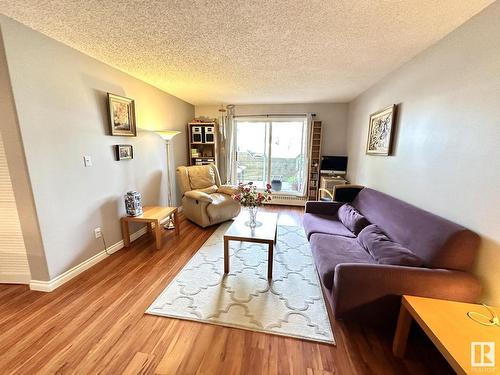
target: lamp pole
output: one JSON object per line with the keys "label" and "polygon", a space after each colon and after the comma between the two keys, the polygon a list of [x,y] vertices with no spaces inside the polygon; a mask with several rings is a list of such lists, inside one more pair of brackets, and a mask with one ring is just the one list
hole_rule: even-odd
{"label": "lamp pole", "polygon": [[[170,143],[173,137],[181,133],[179,131],[169,130],[154,131],[164,140],[166,149],[167,179],[167,185],[168,189],[167,202],[168,206],[172,206],[172,181],[170,167]],[[174,221],[171,215],[164,225],[164,229],[174,229]]]}

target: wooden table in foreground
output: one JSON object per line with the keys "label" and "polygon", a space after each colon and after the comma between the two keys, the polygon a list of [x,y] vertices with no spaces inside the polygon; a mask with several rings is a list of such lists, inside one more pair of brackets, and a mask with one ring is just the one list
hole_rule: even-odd
{"label": "wooden table in foreground", "polygon": [[161,221],[171,215],[174,215],[175,234],[179,236],[179,224],[177,208],[175,207],[147,206],[143,208],[143,214],[136,216],[127,216],[121,218],[121,225],[124,244],[126,246],[130,246],[130,233],[128,224],[132,222],[147,223],[148,232],[153,233],[153,223],[156,243],[156,249],[161,249],[161,231],[162,227],[160,224]]}
{"label": "wooden table in foreground", "polygon": [[278,213],[259,212],[257,215],[258,226],[252,230],[248,225],[244,224],[249,220],[248,212],[242,212],[234,221],[224,235],[224,272],[226,275],[229,271],[229,265],[230,261],[229,256],[229,240],[268,244],[268,279],[272,279],[273,257],[274,244],[276,243],[277,231],[277,225]]}
{"label": "wooden table in foreground", "polygon": [[[487,316],[490,315],[485,307],[481,305],[404,295],[402,299],[402,303],[393,344],[393,351],[395,356],[404,357],[409,330],[413,320],[415,320],[435,345],[457,374],[488,373],[500,373],[500,326],[487,326],[477,323],[467,316],[467,312],[474,311]],[[500,315],[500,308],[491,309]],[[496,356],[497,363],[493,362]]]}

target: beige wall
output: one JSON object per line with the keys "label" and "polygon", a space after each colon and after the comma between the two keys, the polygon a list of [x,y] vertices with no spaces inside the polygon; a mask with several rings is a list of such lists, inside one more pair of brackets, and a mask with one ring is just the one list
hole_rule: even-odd
{"label": "beige wall", "polygon": [[[349,176],[352,181],[372,187],[397,197],[477,231],[484,237],[476,272],[485,284],[484,302],[500,306],[500,37],[500,2],[496,2],[474,18],[361,95],[349,105],[348,147],[349,161]],[[393,103],[400,103],[400,114],[396,136],[394,156],[388,157],[366,156],[365,151],[369,114]]]}
{"label": "beige wall", "polygon": [[[157,89],[5,17],[0,15],[0,23],[20,129],[48,270],[48,274],[32,267],[33,277],[42,280],[52,279],[67,270],[103,250],[102,241],[94,239],[93,229],[101,226],[108,246],[121,240],[119,217],[124,214],[122,195],[132,188],[143,193],[143,204],[166,204],[167,188],[164,173],[166,165],[165,146],[159,137],[147,130],[139,130],[138,137],[113,137],[108,135],[106,91],[136,99],[137,126],[144,129],[176,129],[184,132],[173,141],[174,164],[179,165],[186,163],[185,124],[194,117],[194,106]],[[116,162],[112,146],[117,144],[133,144],[135,156],[133,160]],[[91,155],[94,166],[84,168],[83,155]]]}
{"label": "beige wall", "polygon": [[[347,110],[347,104],[340,103],[336,104],[332,103],[306,104],[273,104],[251,105],[237,105],[235,108],[235,115],[282,114],[295,114],[316,113],[317,119],[322,121],[323,128],[322,151],[323,155],[345,155],[347,151],[346,146]],[[218,112],[219,106],[195,106],[195,112],[196,116],[206,116],[212,118],[218,118]]]}

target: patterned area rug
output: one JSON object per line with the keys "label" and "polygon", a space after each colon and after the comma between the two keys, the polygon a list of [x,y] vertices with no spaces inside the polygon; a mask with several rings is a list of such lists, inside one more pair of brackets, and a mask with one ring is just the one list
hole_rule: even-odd
{"label": "patterned area rug", "polygon": [[267,278],[267,245],[230,241],[230,273],[224,277],[223,268],[223,235],[231,223],[225,223],[219,227],[148,309],[146,313],[156,315],[197,321],[327,343],[335,344],[319,280],[315,268],[308,242],[301,227],[287,226],[278,226],[278,237],[274,254],[273,273],[273,281],[269,284]]}

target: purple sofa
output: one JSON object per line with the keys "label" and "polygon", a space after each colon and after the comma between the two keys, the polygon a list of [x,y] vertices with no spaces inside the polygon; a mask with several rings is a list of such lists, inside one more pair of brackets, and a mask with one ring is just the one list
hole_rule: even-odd
{"label": "purple sofa", "polygon": [[[356,209],[367,221],[362,227],[373,223],[356,235],[344,225],[347,206],[340,208],[346,203],[307,201],[303,220],[304,228],[310,243],[313,256],[319,275],[336,318],[342,318],[360,311],[371,314],[382,311],[387,313],[397,311],[400,296],[405,294],[469,302],[476,302],[481,292],[480,282],[470,273],[480,241],[479,236],[466,228],[370,188],[363,188],[350,204],[354,208],[346,214],[356,215]],[[373,253],[372,248],[383,253],[381,257]],[[389,238],[379,239],[384,234]],[[339,220],[339,207],[342,215]]]}

